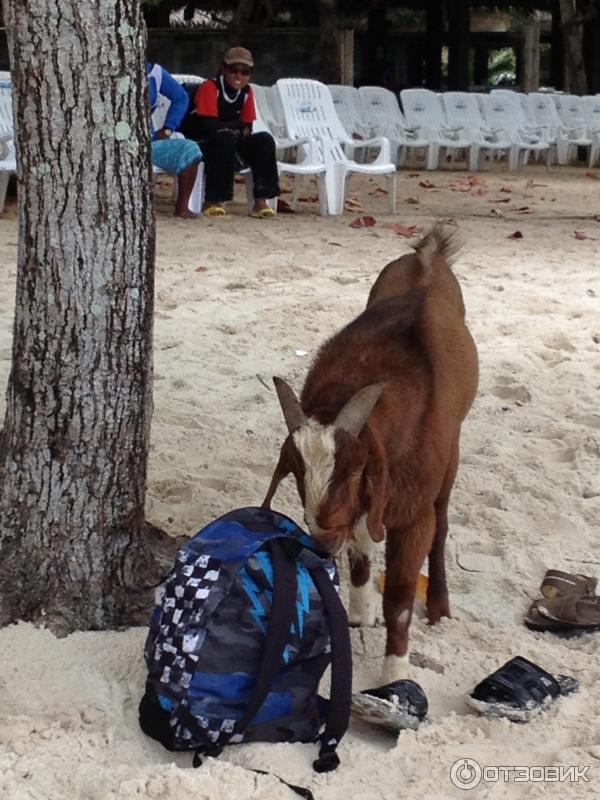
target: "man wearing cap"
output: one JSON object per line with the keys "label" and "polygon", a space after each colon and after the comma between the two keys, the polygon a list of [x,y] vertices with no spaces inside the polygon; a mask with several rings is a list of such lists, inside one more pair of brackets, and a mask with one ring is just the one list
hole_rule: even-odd
{"label": "man wearing cap", "polygon": [[274,211],[267,205],[267,200],[279,196],[278,177],[274,138],[267,132],[252,133],[252,124],[256,118],[253,92],[249,84],[252,68],[254,64],[251,53],[243,47],[232,47],[226,53],[217,76],[202,83],[195,94],[193,110],[182,127],[183,134],[200,142],[205,166],[205,197],[202,214],[213,217],[226,215],[223,203],[233,198],[234,168],[248,165],[252,171],[254,187],[254,203],[252,216],[259,218],[274,217]]}

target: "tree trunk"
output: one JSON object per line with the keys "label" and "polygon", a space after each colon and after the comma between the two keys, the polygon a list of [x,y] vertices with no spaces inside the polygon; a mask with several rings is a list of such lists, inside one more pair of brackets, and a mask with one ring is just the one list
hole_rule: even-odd
{"label": "tree trunk", "polygon": [[448,43],[449,47],[448,58],[448,89],[453,90],[467,91],[470,83],[469,76],[470,23],[470,0],[448,0]]}
{"label": "tree trunk", "polygon": [[444,30],[442,5],[440,0],[427,0],[426,7],[426,40],[425,44],[426,50],[426,88],[433,90],[440,90],[442,81],[442,51]]}
{"label": "tree trunk", "polygon": [[319,5],[320,19],[321,79],[324,83],[337,84],[341,83],[341,57],[337,21],[337,0],[320,0]]}
{"label": "tree trunk", "polygon": [[560,10],[565,46],[565,52],[569,85],[565,88],[573,94],[586,95],[588,90],[583,54],[582,27],[576,17],[576,0],[560,0]]}
{"label": "tree trunk", "polygon": [[140,0],[3,0],[11,61],[18,166],[19,240],[12,368],[8,385],[5,425],[0,437],[0,625],[19,619],[39,620],[61,634],[80,628],[103,628],[123,624],[129,617],[130,590],[136,581],[152,580],[151,557],[145,546],[144,499],[151,410],[154,231],[145,60],[145,30],[141,21]]}

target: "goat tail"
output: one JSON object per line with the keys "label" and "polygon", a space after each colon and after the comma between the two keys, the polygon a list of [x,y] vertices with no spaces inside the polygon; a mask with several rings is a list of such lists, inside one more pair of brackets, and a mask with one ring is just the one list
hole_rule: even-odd
{"label": "goat tail", "polygon": [[424,286],[428,285],[436,266],[441,262],[447,266],[451,266],[461,248],[461,244],[455,233],[440,223],[436,223],[415,246],[415,251],[422,267],[422,277],[418,284]]}

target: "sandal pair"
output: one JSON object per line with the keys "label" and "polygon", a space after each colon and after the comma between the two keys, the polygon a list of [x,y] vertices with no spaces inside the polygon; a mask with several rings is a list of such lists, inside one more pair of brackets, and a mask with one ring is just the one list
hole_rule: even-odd
{"label": "sandal pair", "polygon": [[542,596],[532,603],[524,619],[525,625],[532,630],[560,632],[600,630],[600,597],[595,594],[597,583],[596,578],[579,574],[572,574],[556,570],[547,570],[540,589]]}
{"label": "sandal pair", "polygon": [[[574,677],[560,675],[554,676],[536,664],[521,656],[513,658],[478,684],[466,699],[468,704],[478,713],[493,718],[505,718],[515,722],[527,722],[546,709],[553,701],[578,691],[579,683]],[[416,730],[427,716],[428,702],[423,689],[413,680],[399,680],[379,688],[366,690],[352,695],[351,713],[364,721],[396,734],[403,730]]]}
{"label": "sandal pair", "polygon": [[222,206],[218,205],[209,206],[202,211],[203,216],[210,217],[222,217],[226,215],[226,210]]}

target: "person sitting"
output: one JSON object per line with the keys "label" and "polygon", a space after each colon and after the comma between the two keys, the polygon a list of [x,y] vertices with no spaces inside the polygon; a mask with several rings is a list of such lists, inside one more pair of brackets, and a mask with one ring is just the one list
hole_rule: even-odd
{"label": "person sitting", "polygon": [[279,196],[279,185],[274,138],[267,132],[252,133],[252,124],[256,118],[253,90],[249,84],[254,61],[250,52],[243,47],[232,47],[226,53],[216,78],[204,81],[198,88],[194,97],[194,108],[183,123],[182,130],[186,136],[199,142],[203,153],[205,173],[205,197],[202,212],[207,216],[222,216],[226,213],[222,203],[233,198],[235,167],[249,166],[252,172],[254,188],[254,202],[251,216],[261,218],[273,217],[275,213],[268,205],[267,200]]}
{"label": "person sitting", "polygon": [[197,143],[185,138],[173,138],[173,134],[180,125],[188,109],[189,101],[186,91],[177,82],[167,70],[157,64],[148,64],[148,84],[151,113],[155,112],[161,94],[171,101],[163,126],[156,132],[151,122],[152,135],[151,150],[152,163],[168,174],[178,178],[178,195],[175,208],[175,215],[185,219],[198,217],[189,208],[189,203],[198,172],[198,167],[202,159],[202,153]]}

